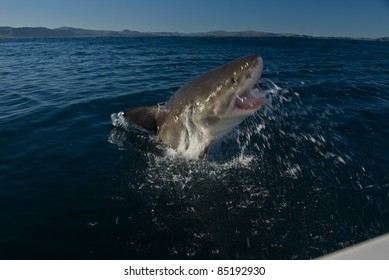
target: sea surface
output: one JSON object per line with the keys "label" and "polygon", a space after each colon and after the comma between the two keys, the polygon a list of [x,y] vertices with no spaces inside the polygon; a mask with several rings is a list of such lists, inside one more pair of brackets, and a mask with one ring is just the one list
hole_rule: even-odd
{"label": "sea surface", "polygon": [[[389,43],[357,40],[292,38],[223,38],[142,37],[134,38],[26,39],[1,39],[0,47],[0,259],[310,259],[389,232]],[[271,92],[271,98],[264,108],[245,121],[220,142],[211,148],[209,160],[190,160],[171,153],[151,134],[141,129],[113,127],[110,115],[136,106],[162,104],[183,84],[198,75],[236,58],[250,54],[260,54],[264,61],[264,74],[259,82]]]}

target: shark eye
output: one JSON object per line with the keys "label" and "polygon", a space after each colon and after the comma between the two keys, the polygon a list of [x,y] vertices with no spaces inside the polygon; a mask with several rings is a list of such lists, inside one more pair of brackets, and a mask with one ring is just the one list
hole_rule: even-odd
{"label": "shark eye", "polygon": [[237,84],[238,82],[235,78],[231,78],[231,82],[234,84]]}

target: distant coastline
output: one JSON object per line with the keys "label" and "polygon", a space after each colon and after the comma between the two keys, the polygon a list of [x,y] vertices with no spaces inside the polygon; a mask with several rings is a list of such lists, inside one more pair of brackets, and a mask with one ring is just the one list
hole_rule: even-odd
{"label": "distant coastline", "polygon": [[130,30],[117,31],[93,30],[69,27],[64,27],[52,29],[43,27],[23,27],[17,28],[4,26],[6,27],[0,27],[0,38],[60,38],[91,37],[159,37],[163,36],[168,37],[172,36],[181,37],[291,37],[306,38],[329,39],[343,39],[360,40],[383,41],[389,41],[389,37],[373,38],[363,38],[341,37],[327,37],[313,36],[285,33],[275,33],[252,31],[231,32],[227,31],[216,31],[192,33],[168,32],[142,32]]}

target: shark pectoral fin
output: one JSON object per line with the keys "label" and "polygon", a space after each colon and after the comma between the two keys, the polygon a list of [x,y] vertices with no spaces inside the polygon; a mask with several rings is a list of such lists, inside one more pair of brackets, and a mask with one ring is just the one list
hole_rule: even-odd
{"label": "shark pectoral fin", "polygon": [[159,109],[158,108],[154,106],[149,106],[151,107],[138,107],[130,110],[125,113],[124,115],[127,119],[144,128],[151,131],[156,132],[157,132],[157,126],[156,115]]}

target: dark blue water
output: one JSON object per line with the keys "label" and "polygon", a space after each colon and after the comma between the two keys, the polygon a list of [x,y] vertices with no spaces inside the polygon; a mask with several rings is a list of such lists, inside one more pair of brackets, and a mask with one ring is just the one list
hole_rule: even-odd
{"label": "dark blue water", "polygon": [[[389,44],[382,42],[277,38],[90,38],[82,39],[0,40],[0,259],[309,259],[379,235],[389,231]],[[165,102],[175,90],[194,76],[236,58],[253,53],[260,53],[265,63],[263,81],[277,86],[271,102],[265,108],[243,123],[220,143],[211,149],[209,161],[188,160],[166,154],[165,148],[151,134],[135,129],[122,129],[111,126],[110,114],[137,106]]]}

